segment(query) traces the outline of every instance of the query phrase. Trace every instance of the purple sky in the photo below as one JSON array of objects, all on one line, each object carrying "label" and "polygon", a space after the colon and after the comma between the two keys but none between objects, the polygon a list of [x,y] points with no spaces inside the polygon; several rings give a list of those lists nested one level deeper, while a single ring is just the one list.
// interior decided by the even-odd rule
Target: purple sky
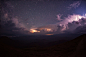
[{"label": "purple sky", "polygon": [[70,33],[68,32],[73,33],[84,33],[82,34],[86,33],[86,9],[85,4],[86,6],[86,1],[81,0],[77,1],[66,1],[62,0],[64,1],[50,0],[30,0],[26,1],[2,1],[1,6],[1,33],[0,35],[39,35],[43,34],[41,35],[51,34],[55,34]]}]

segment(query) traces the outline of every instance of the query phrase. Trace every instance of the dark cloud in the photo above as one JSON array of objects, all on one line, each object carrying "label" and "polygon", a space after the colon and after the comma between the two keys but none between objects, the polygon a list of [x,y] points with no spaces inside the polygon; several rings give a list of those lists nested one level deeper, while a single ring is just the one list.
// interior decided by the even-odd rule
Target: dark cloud
[{"label": "dark cloud", "polygon": [[75,29],[74,32],[78,34],[86,34],[86,25],[82,25],[84,26],[80,26]]},{"label": "dark cloud", "polygon": [[10,35],[8,36],[15,35],[20,35],[29,34],[29,31],[24,27],[22,27],[21,23],[19,23],[18,19],[14,17],[13,18],[12,8],[11,4],[8,2],[2,2],[1,5],[2,6],[1,11],[1,26],[0,33],[1,31],[0,35]]},{"label": "dark cloud", "polygon": [[83,18],[79,20],[79,23],[82,25],[86,24],[86,18]]},{"label": "dark cloud", "polygon": [[12,23],[12,20],[9,20],[8,22],[3,25],[6,27],[10,27],[8,28],[13,27],[15,26],[15,23]]},{"label": "dark cloud", "polygon": [[72,30],[76,29],[79,25],[80,24],[76,21],[74,21],[71,23],[66,24],[68,25],[68,30],[72,31]]}]

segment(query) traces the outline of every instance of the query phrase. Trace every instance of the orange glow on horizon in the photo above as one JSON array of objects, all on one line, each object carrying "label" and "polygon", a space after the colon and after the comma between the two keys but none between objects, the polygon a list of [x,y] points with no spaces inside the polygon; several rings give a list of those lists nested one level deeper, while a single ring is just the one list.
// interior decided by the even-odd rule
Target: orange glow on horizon
[{"label": "orange glow on horizon", "polygon": [[48,30],[48,32],[52,30],[50,29],[46,29],[47,32]]},{"label": "orange glow on horizon", "polygon": [[53,30],[49,28],[42,28],[39,30],[45,30],[43,31],[51,32]]},{"label": "orange glow on horizon", "polygon": [[48,35],[54,35],[52,34],[45,34]]},{"label": "orange glow on horizon", "polygon": [[30,29],[31,34],[32,33],[39,32],[41,32],[34,29]]}]

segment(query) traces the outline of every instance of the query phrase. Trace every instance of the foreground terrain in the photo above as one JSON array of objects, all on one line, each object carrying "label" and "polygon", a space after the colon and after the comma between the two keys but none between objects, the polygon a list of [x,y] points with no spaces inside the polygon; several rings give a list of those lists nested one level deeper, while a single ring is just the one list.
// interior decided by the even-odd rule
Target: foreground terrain
[{"label": "foreground terrain", "polygon": [[11,45],[8,45],[5,43],[4,42],[10,41],[8,42],[12,41],[12,43],[16,42],[12,40],[7,37],[5,37],[5,36],[0,38],[0,55],[1,53],[0,57],[85,57],[86,55],[85,56],[86,52],[86,34],[84,34],[74,39],[60,44],[51,46],[49,47],[45,47],[41,48],[36,46],[37,47],[33,47],[27,48],[28,47],[24,48],[18,48],[14,47],[10,44]]}]

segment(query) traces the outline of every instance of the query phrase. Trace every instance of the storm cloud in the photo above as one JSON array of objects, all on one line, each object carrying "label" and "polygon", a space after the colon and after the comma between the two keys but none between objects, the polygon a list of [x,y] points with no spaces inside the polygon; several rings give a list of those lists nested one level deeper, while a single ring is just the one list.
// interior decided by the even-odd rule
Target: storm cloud
[{"label": "storm cloud", "polygon": [[18,18],[14,17],[13,14],[13,8],[10,4],[9,2],[2,2],[1,5],[1,27],[0,31],[1,33],[0,34],[3,35],[18,35],[29,34],[29,32],[24,26],[24,25],[19,22]]}]

